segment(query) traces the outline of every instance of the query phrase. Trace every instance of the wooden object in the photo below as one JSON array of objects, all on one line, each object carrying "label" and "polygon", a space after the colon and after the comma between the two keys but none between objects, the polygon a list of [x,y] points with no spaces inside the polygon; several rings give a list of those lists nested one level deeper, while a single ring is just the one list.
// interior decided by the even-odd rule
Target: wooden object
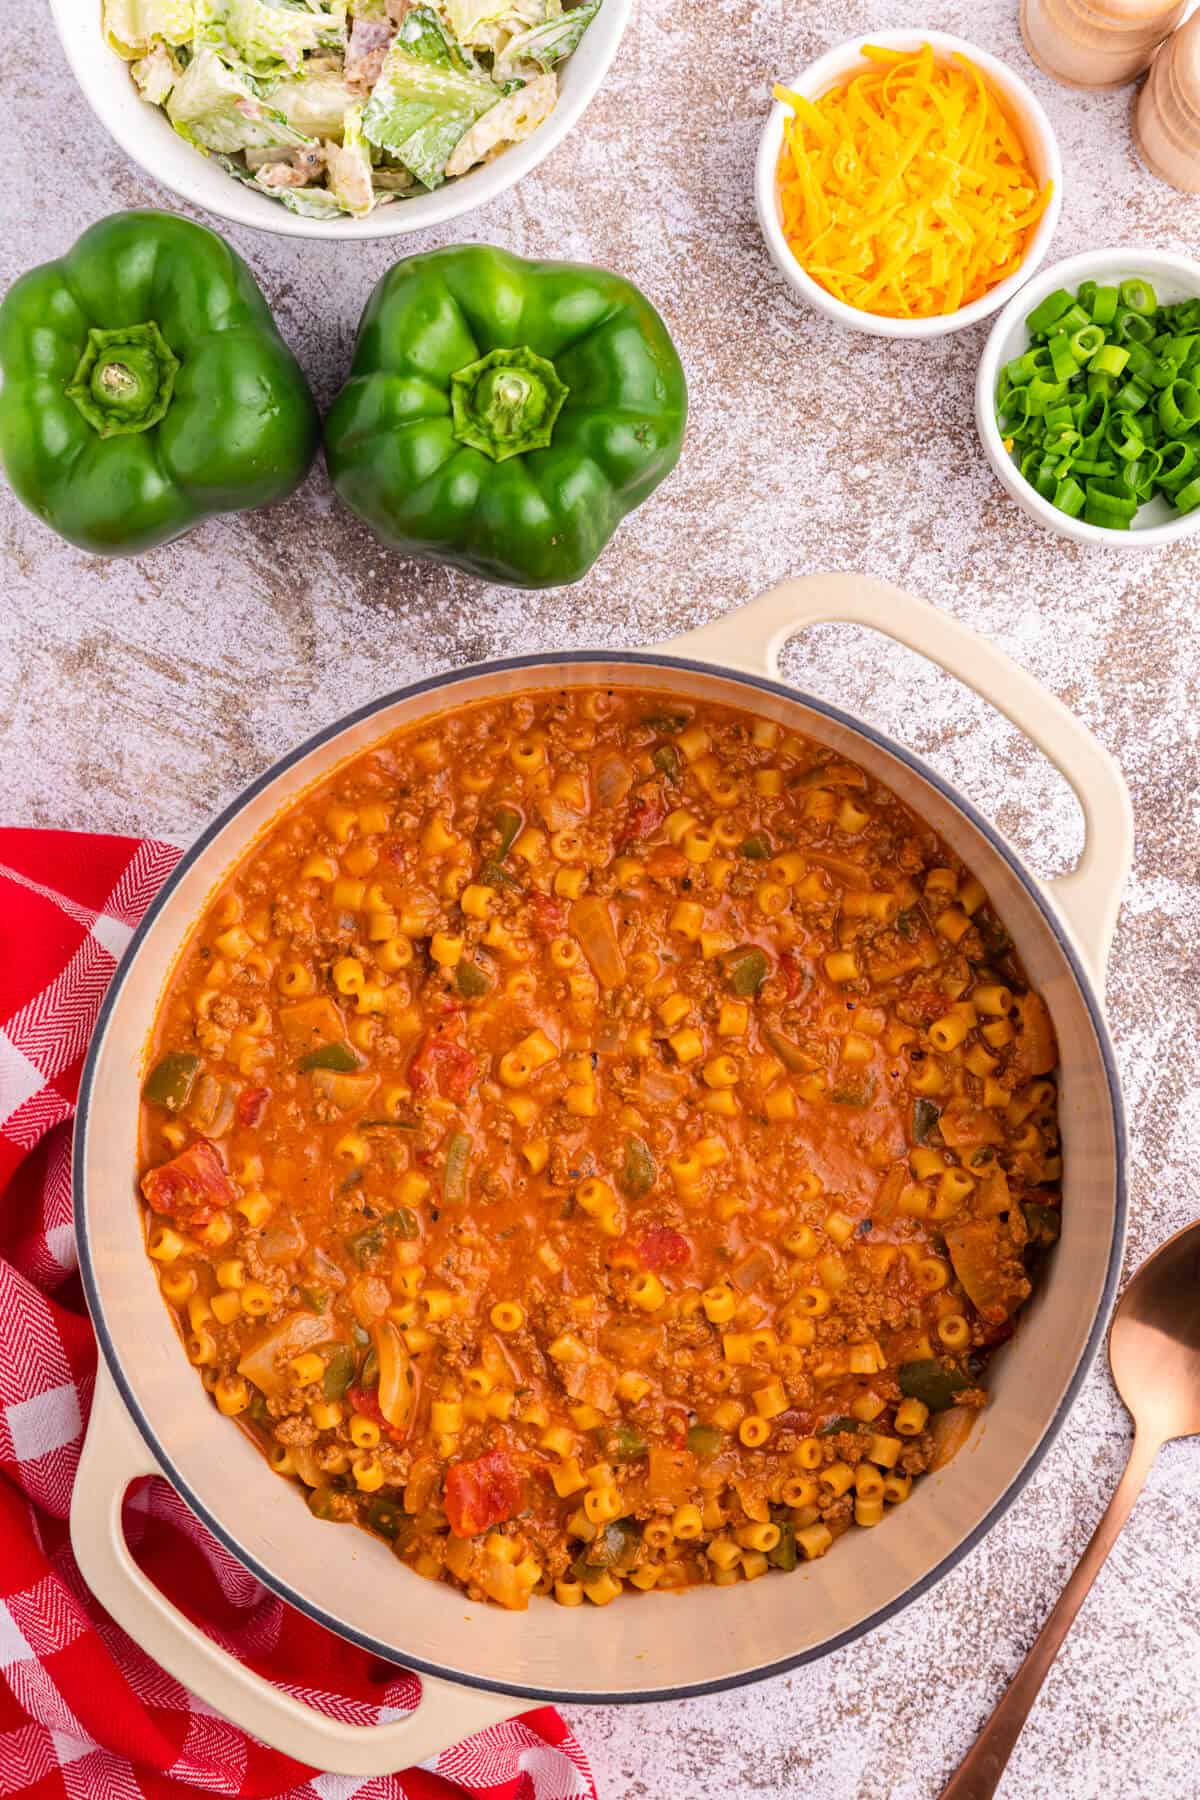
[{"label": "wooden object", "polygon": [[1161,46],[1152,66],[1150,76],[1139,95],[1134,118],[1134,136],[1139,153],[1151,172],[1182,191],[1200,193],[1200,13],[1195,14]]},{"label": "wooden object", "polygon": [[1089,89],[1115,88],[1134,80],[1149,66],[1157,48],[1181,20],[1187,7],[1183,0],[1073,0],[1022,0],[1021,22],[1024,41],[1031,57],[1045,73],[1066,84]]}]

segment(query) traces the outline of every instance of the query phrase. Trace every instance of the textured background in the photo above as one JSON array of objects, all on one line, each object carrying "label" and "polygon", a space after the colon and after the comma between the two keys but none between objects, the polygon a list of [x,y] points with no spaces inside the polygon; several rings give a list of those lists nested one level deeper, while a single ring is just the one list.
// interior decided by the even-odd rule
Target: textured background
[{"label": "textured background", "polygon": [[[1130,95],[1077,95],[1033,71],[1020,46],[1012,0],[710,0],[702,7],[643,0],[605,89],[576,133],[512,195],[412,249],[474,235],[522,252],[599,260],[640,282],[669,319],[688,369],[694,409],[682,465],[578,588],[536,596],[496,590],[383,553],[332,499],[320,469],[291,503],[247,519],[216,521],[135,565],[97,563],[52,538],[0,491],[0,817],[15,822],[187,835],[294,741],[373,694],[449,665],[537,647],[645,644],[704,621],[790,574],[827,566],[890,575],[998,641],[1084,718],[1124,764],[1138,816],[1137,862],[1114,949],[1109,1001],[1133,1129],[1131,1266],[1197,1210],[1194,1172],[1200,1152],[1198,730],[1200,543],[1132,558],[1076,548],[1041,532],[1002,495],[976,446],[971,395],[982,330],[907,350],[839,331],[797,306],[771,270],[752,215],[751,166],[770,87],[843,36],[914,24],[955,30],[1013,61],[1050,108],[1065,155],[1066,202],[1055,255],[1113,242],[1197,250],[1200,206],[1153,181],[1137,164],[1127,133]],[[812,1668],[721,1699],[574,1715],[607,1800],[923,1799],[935,1795],[1018,1662],[1094,1525],[1127,1453],[1128,1420],[1099,1368],[1038,1475],[981,1550],[897,1622]],[[1170,1446],[1047,1685],[1004,1784],[1005,1800],[1150,1800],[1191,1789],[1200,1752],[1199,1447]],[[1063,784],[1019,738],[949,681],[871,635],[824,628],[788,653],[790,674],[916,746],[1009,832],[1041,874],[1068,867],[1079,842],[1079,815]],[[8,128],[0,172],[0,283],[65,248],[90,221],[117,207],[173,203],[110,143],[78,98],[39,0],[0,5],[0,104]],[[364,298],[396,248],[310,244],[245,232],[236,235],[324,402],[335,391]]]}]

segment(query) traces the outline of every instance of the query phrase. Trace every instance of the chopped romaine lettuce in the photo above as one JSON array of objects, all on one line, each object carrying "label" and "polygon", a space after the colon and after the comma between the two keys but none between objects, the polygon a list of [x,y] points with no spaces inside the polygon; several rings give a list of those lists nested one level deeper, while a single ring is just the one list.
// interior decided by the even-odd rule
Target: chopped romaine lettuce
[{"label": "chopped romaine lettuce", "polygon": [[131,64],[131,73],[143,100],[152,105],[162,106],[182,73],[182,67],[165,44],[160,43],[146,56]]},{"label": "chopped romaine lettuce", "polygon": [[322,49],[341,47],[345,38],[346,0],[332,0],[331,8],[299,9],[270,0],[195,0],[195,47],[213,49],[225,62],[253,76],[266,77],[300,69],[305,55]]},{"label": "chopped romaine lettuce", "polygon": [[504,38],[539,24],[561,11],[561,0],[442,0],[444,12],[451,31],[460,44],[493,47],[498,33]]},{"label": "chopped romaine lettuce", "polygon": [[385,59],[383,69],[363,112],[363,131],[370,142],[391,152],[430,190],[444,182],[447,158],[470,127],[502,98],[499,88],[489,79],[454,67],[446,40],[429,8],[420,8],[408,14]]},{"label": "chopped romaine lettuce", "polygon": [[363,217],[370,213],[375,203],[369,145],[362,131],[363,106],[351,107],[344,118],[342,144],[328,142],[325,147],[328,192],[339,207],[354,216]]},{"label": "chopped romaine lettuce", "polygon": [[143,57],[158,41],[176,45],[188,42],[192,35],[194,23],[193,0],[104,0],[103,27],[108,42],[126,61]]},{"label": "chopped romaine lettuce", "polygon": [[557,94],[557,79],[553,73],[543,73],[502,99],[473,125],[461,138],[446,163],[445,173],[448,178],[463,174],[499,146],[517,142],[529,136],[549,115],[555,105]]},{"label": "chopped romaine lettuce", "polygon": [[328,221],[341,216],[342,209],[325,188],[281,189],[263,189],[272,197],[281,201],[287,209],[305,217]]},{"label": "chopped romaine lettuce", "polygon": [[272,83],[264,91],[264,96],[295,130],[312,137],[340,141],[342,134],[342,122],[347,111],[361,99],[340,74],[329,68],[318,69]]},{"label": "chopped romaine lettuce", "polygon": [[188,140],[205,149],[228,153],[253,147],[302,145],[311,141],[288,124],[285,117],[260,97],[247,80],[225,65],[212,50],[202,49],[193,57],[167,99],[165,109],[176,130]]},{"label": "chopped romaine lettuce", "polygon": [[580,4],[558,17],[551,19],[510,39],[496,60],[494,72],[497,79],[507,79],[522,63],[533,63],[545,72],[574,52],[588,27],[600,9],[603,0],[584,0]]}]

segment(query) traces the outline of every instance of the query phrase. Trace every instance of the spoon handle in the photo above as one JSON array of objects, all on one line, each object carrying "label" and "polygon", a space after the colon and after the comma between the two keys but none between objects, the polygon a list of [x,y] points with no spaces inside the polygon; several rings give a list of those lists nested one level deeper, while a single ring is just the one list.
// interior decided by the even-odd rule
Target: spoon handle
[{"label": "spoon handle", "polygon": [[1145,1482],[1162,1441],[1145,1434],[1137,1434],[1120,1483],[1061,1596],[1012,1681],[974,1745],[943,1790],[938,1800],[991,1800],[1043,1682],[1087,1594],[1122,1529]]}]

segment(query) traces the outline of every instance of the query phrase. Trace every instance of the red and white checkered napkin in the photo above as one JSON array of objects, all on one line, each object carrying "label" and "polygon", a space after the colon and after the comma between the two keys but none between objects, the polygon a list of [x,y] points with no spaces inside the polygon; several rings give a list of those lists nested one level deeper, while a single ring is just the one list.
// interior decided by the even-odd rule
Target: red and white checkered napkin
[{"label": "red and white checkered napkin", "polygon": [[[79,1283],[71,1214],[70,1125],[87,1041],[116,961],[179,852],[160,842],[79,834],[0,830],[0,1795],[42,1800],[173,1800],[186,1791],[290,1800],[596,1800],[583,1750],[551,1708],[489,1729],[420,1768],[366,1782],[318,1773],[261,1745],[212,1713],[158,1667],[110,1620],[84,1587],[73,1560],[66,1520],[94,1379],[96,1350]],[[125,1503],[125,1531],[140,1564],[169,1597],[226,1647],[284,1690],[339,1718],[362,1724],[398,1717],[416,1702],[416,1678],[341,1641],[274,1598],[214,1541],[163,1480],[139,1482]]]}]

